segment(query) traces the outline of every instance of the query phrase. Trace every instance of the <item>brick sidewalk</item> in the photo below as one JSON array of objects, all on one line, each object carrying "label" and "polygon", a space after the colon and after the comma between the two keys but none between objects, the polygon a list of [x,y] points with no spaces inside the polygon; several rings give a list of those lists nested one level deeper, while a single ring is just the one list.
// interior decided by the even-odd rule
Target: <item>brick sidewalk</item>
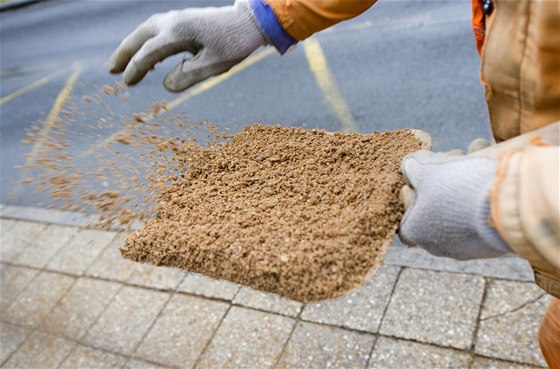
[{"label": "brick sidewalk", "polygon": [[[550,298],[530,281],[530,269],[521,259],[509,258],[463,263],[433,258],[421,250],[392,246],[384,267],[364,286],[344,297],[329,301],[304,305],[226,282],[218,281],[172,269],[137,264],[121,259],[117,247],[126,235],[56,224],[4,218],[0,220],[1,270],[1,329],[0,362],[3,368],[327,368],[533,368],[545,366],[535,338],[539,322]],[[40,219],[41,210],[25,209]]]}]

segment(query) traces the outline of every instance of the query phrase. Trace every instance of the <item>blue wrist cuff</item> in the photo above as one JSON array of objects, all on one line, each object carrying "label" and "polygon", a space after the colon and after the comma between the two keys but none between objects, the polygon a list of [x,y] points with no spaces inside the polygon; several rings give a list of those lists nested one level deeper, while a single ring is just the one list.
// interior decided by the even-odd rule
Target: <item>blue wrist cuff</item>
[{"label": "blue wrist cuff", "polygon": [[271,7],[262,0],[250,0],[250,4],[254,14],[262,29],[266,34],[271,42],[280,53],[283,54],[293,45],[298,42],[288,34],[280,25]]}]

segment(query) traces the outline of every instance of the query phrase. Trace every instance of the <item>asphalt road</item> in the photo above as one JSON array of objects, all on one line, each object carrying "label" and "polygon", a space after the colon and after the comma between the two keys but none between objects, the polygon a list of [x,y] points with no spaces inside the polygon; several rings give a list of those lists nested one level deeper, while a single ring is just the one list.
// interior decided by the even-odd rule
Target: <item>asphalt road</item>
[{"label": "asphalt road", "polygon": [[[398,1],[380,0],[372,9],[355,19],[338,25],[314,37],[324,52],[335,85],[356,130],[362,133],[399,128],[414,128],[426,130],[433,136],[436,150],[464,148],[476,137],[490,137],[486,110],[478,77],[479,61],[470,27],[470,1]],[[105,71],[106,60],[122,38],[153,13],[191,6],[226,5],[231,1],[51,1],[0,14],[1,62],[0,96],[5,97],[54,72],[61,71],[45,83],[0,105],[0,203],[14,205],[35,205],[49,202],[48,197],[29,197],[30,188],[19,184],[24,175],[19,169],[31,147],[19,144],[27,128],[45,118],[72,72],[72,66],[78,61],[83,65],[76,84],[85,93],[119,80]],[[178,107],[194,121],[208,120],[218,125],[256,122],[341,130],[344,126],[340,115],[325,96],[310,68],[304,46],[283,56],[272,53],[218,84],[192,97]],[[163,78],[181,56],[177,56],[161,64],[139,85],[129,90],[129,103],[123,108],[116,99],[112,108],[133,112],[148,109],[154,101],[171,101],[179,96],[165,92],[162,86]],[[100,138],[91,136],[92,142]]]}]

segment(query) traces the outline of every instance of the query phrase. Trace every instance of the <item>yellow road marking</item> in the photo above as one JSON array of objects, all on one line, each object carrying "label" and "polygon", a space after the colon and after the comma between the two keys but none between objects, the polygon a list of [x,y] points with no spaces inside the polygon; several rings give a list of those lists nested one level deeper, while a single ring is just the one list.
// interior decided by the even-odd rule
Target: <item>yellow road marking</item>
[{"label": "yellow road marking", "polygon": [[337,87],[329,67],[323,51],[318,41],[309,38],[304,44],[304,50],[310,68],[314,75],[318,85],[321,89],[325,99],[331,107],[341,125],[342,131],[347,133],[356,132],[357,129],[349,108]]},{"label": "yellow road marking", "polygon": [[62,73],[65,70],[63,69],[50,74],[24,87],[4,97],[0,98],[0,106],[18,97],[39,87],[45,84]]},{"label": "yellow road marking", "polygon": [[274,53],[275,49],[270,47],[261,52],[249,57],[226,73],[215,77],[194,87],[182,95],[167,104],[168,110],[171,110],[179,106],[191,98],[204,92],[212,88],[259,61]]},{"label": "yellow road marking", "polygon": [[72,73],[67,80],[58,95],[46,119],[42,123],[42,127],[38,134],[38,138],[26,160],[26,166],[32,164],[43,145],[47,136],[59,119],[59,115],[68,99],[77,80],[81,72],[81,64],[76,64]]},{"label": "yellow road marking", "polygon": [[[216,76],[193,87],[175,99],[166,104],[166,108],[169,112],[181,105],[190,99],[207,91],[257,62],[274,53],[275,49],[270,47],[262,51],[249,57],[226,73]],[[92,146],[82,156],[87,156],[89,155],[98,148],[113,141],[118,136],[122,134],[132,127],[135,123],[130,123],[122,129],[103,140],[103,141]],[[141,118],[145,121],[149,121],[154,118],[153,114],[149,114]]]}]

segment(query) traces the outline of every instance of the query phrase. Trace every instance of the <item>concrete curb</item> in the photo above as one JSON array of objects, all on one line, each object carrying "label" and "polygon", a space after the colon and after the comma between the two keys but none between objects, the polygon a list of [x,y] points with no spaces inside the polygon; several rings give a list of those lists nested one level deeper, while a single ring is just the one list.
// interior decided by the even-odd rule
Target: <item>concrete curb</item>
[{"label": "concrete curb", "polygon": [[30,5],[37,3],[45,0],[8,0],[10,1],[0,3],[0,12],[11,10]]},{"label": "concrete curb", "polygon": [[[95,214],[90,214],[68,211],[64,211],[35,207],[19,206],[0,204],[0,218],[27,221],[77,227],[83,228],[86,227],[91,229],[108,230],[105,228],[101,228],[95,225],[99,220],[99,216]],[[143,225],[139,222],[134,222],[130,227],[130,232],[138,229]],[[110,230],[117,231],[122,231],[123,229],[117,222],[110,227]]]},{"label": "concrete curb", "polygon": [[[533,272],[526,260],[514,256],[466,261],[458,261],[447,258],[436,257],[419,248],[408,248],[394,242],[388,250],[384,263],[388,265],[455,273],[471,274],[494,278],[522,281],[533,281]],[[16,206],[0,204],[0,218],[79,227],[86,227],[91,225],[97,220],[97,216],[90,214],[22,206]],[[135,224],[131,230],[137,230],[141,224]]]},{"label": "concrete curb", "polygon": [[66,211],[60,211],[56,210],[21,206],[16,206],[0,204],[0,218],[19,220],[63,225],[79,227],[86,227],[97,219],[96,215],[90,215],[81,213]]},{"label": "concrete curb", "polygon": [[497,258],[459,261],[448,258],[436,257],[419,248],[410,248],[403,246],[392,245],[388,250],[384,261],[385,265],[389,265],[446,272],[479,275],[487,277],[510,280],[530,282],[534,280],[533,272],[530,266],[526,260],[516,256],[505,256]]}]

